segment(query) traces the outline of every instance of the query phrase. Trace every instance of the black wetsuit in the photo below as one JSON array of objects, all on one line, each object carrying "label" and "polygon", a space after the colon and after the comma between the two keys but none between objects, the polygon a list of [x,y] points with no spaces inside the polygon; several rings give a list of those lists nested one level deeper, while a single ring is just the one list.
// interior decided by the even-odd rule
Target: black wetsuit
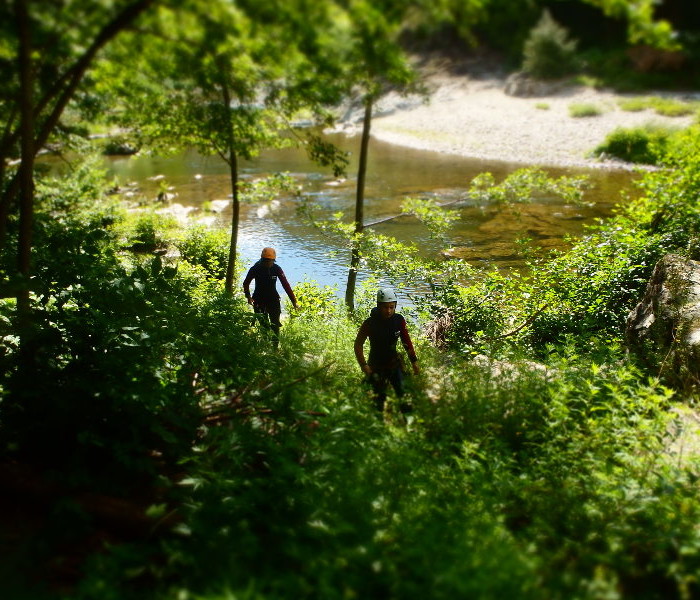
[{"label": "black wetsuit", "polygon": [[403,382],[403,368],[397,349],[397,341],[401,341],[412,363],[418,361],[406,325],[405,318],[400,314],[396,313],[387,319],[382,319],[379,309],[375,307],[370,313],[370,317],[363,322],[356,338],[362,343],[369,337],[370,343],[370,349],[368,363],[372,370],[369,380],[374,390],[375,399],[378,410],[383,411],[388,383],[391,384],[399,398],[404,395]]},{"label": "black wetsuit", "polygon": [[293,291],[281,267],[275,263],[268,267],[261,259],[250,268],[242,286],[247,299],[251,298],[249,287],[252,280],[256,281],[252,296],[254,311],[259,314],[264,314],[268,316],[273,331],[277,334],[281,326],[280,318],[281,312],[280,296],[276,288],[277,281],[279,280],[291,301],[296,305],[296,299]]}]

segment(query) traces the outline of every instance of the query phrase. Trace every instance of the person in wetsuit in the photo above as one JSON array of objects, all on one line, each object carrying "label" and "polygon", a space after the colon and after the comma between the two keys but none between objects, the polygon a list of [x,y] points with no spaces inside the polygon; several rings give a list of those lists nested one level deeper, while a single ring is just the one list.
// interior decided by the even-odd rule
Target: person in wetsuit
[{"label": "person in wetsuit", "polygon": [[[294,308],[298,307],[295,295],[281,267],[276,264],[276,252],[274,248],[266,247],[261,251],[261,258],[249,270],[243,282],[243,289],[248,303],[252,305],[255,313],[265,315],[269,321],[269,325],[272,330],[277,344],[279,338],[281,307],[280,296],[276,288],[277,281],[279,281],[291,301]],[[250,286],[251,281],[255,282],[254,290],[251,297]]]},{"label": "person in wetsuit", "polygon": [[[383,414],[387,393],[387,386],[391,384],[398,398],[402,398],[404,394],[403,380],[404,376],[403,365],[397,350],[397,342],[400,340],[412,365],[413,373],[417,375],[420,371],[416,354],[403,316],[395,312],[397,304],[397,297],[394,291],[388,288],[381,288],[377,293],[377,306],[371,310],[370,316],[362,324],[357,334],[354,344],[354,350],[357,361],[372,387],[374,392],[375,407]],[[365,362],[364,343],[369,337],[370,343],[369,359]],[[402,402],[400,406],[401,413],[410,412],[410,404]]]}]

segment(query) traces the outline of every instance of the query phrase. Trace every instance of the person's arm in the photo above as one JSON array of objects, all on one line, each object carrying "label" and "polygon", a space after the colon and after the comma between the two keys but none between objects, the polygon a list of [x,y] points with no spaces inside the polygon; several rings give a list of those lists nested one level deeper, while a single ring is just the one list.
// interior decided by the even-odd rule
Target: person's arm
[{"label": "person's arm", "polygon": [[372,369],[365,360],[364,353],[364,344],[369,335],[367,324],[364,322],[358,331],[354,344],[354,350],[357,361],[362,371],[368,375],[372,373]]},{"label": "person's arm", "polygon": [[249,304],[253,304],[253,301],[251,297],[249,286],[254,277],[253,272],[253,267],[248,272],[246,277],[243,283],[243,288],[245,296]]},{"label": "person's arm", "polygon": [[407,328],[405,319],[402,320],[400,327],[400,336],[402,344],[411,362],[414,374],[418,374],[420,370],[418,363],[418,359],[416,354]]},{"label": "person's arm", "polygon": [[291,301],[294,308],[298,308],[297,301],[294,293],[292,288],[289,283],[283,271],[280,266],[278,277],[281,283],[283,288]]}]

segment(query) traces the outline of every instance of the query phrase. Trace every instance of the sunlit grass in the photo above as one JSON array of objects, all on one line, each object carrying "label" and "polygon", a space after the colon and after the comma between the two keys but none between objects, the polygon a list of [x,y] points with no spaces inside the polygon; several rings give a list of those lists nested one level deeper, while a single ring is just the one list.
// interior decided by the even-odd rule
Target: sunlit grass
[{"label": "sunlit grass", "polygon": [[659,115],[671,117],[676,117],[687,116],[697,112],[700,108],[700,103],[696,102],[686,102],[670,98],[664,98],[655,96],[649,97],[635,97],[619,101],[619,105],[622,110],[630,112],[638,112],[649,109],[653,110]]},{"label": "sunlit grass", "polygon": [[568,108],[570,116],[576,118],[580,118],[598,116],[603,114],[603,109],[595,104],[585,103],[572,103]]}]

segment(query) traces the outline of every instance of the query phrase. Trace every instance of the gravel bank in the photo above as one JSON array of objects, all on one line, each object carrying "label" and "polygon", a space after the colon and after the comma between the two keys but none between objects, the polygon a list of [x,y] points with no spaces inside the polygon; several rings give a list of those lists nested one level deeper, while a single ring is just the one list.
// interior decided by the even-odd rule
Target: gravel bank
[{"label": "gravel bank", "polygon": [[[605,140],[606,135],[619,127],[632,127],[652,123],[681,128],[692,123],[694,117],[664,117],[649,109],[638,112],[623,111],[619,106],[619,100],[633,96],[582,87],[568,87],[547,95],[525,98],[505,94],[506,80],[504,75],[477,78],[440,73],[427,78],[431,96],[425,101],[417,97],[401,98],[389,96],[380,102],[372,126],[372,134],[377,139],[400,145],[475,158],[533,165],[617,169],[633,168],[627,163],[590,157],[588,153]],[[599,116],[571,117],[568,108],[573,104],[593,104],[603,112]],[[644,95],[663,95],[685,100],[698,99],[697,95],[648,92]]]}]

